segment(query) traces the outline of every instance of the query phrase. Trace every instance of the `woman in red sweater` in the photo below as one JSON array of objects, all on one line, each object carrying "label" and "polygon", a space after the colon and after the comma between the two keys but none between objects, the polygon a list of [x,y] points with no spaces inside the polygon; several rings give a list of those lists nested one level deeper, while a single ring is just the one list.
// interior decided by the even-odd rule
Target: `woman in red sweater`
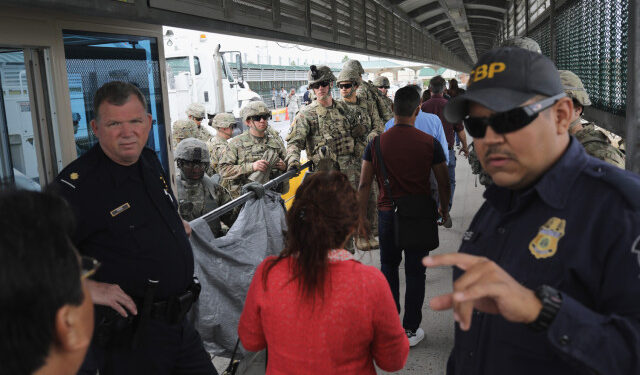
[{"label": "woman in red sweater", "polygon": [[409,352],[409,343],[400,321],[387,281],[378,269],[358,263],[343,247],[360,222],[356,193],[345,175],[339,172],[317,172],[305,179],[298,189],[293,205],[287,213],[288,234],[285,248],[279,257],[269,257],[259,265],[251,283],[239,324],[239,337],[244,347],[251,352],[268,348],[267,374],[375,374],[374,361],[384,371],[396,371],[403,368]]}]

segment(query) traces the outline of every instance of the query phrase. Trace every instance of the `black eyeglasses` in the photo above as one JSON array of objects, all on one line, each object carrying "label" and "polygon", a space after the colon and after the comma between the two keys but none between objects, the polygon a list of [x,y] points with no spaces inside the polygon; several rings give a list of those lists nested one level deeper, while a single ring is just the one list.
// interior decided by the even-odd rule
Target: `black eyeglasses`
[{"label": "black eyeglasses", "polygon": [[355,85],[352,83],[347,83],[343,84],[338,84],[338,87],[341,89],[349,89],[353,87]]},{"label": "black eyeglasses", "polygon": [[330,85],[330,81],[322,81],[310,85],[309,87],[312,89],[317,89],[321,87],[325,87]]},{"label": "black eyeglasses", "polygon": [[256,115],[248,117],[253,121],[256,121],[267,120],[271,119],[271,114],[263,114],[261,115]]},{"label": "black eyeglasses", "polygon": [[486,132],[487,126],[491,126],[494,131],[499,134],[504,134],[518,130],[526,126],[536,119],[539,113],[555,104],[557,101],[566,96],[565,92],[557,95],[550,97],[529,105],[515,108],[509,111],[497,113],[489,117],[471,117],[467,116],[463,121],[466,129],[473,138],[483,138]]},{"label": "black eyeglasses", "polygon": [[86,256],[80,256],[81,274],[81,279],[86,279],[90,277],[95,274],[101,263],[94,258]]}]

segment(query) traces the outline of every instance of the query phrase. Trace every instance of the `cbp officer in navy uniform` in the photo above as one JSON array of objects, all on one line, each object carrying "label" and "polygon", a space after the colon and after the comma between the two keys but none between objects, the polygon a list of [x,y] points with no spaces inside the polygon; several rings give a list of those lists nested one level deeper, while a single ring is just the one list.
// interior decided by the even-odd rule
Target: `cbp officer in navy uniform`
[{"label": "cbp officer in navy uniform", "polygon": [[640,374],[640,177],[587,155],[578,141],[567,134],[573,108],[571,99],[565,96],[558,72],[552,62],[541,54],[514,47],[494,49],[481,57],[471,73],[467,93],[452,100],[444,110],[449,122],[464,120],[466,129],[474,139],[479,160],[495,182],[484,193],[486,200],[464,235],[459,253],[430,256],[422,260],[427,267],[454,265],[453,292],[431,299],[430,304],[434,310],[453,309],[456,322],[455,343],[447,365],[447,374],[563,374]]},{"label": "cbp officer in navy uniform", "polygon": [[58,176],[54,186],[72,206],[78,225],[73,241],[81,253],[98,259],[102,264],[93,281],[86,281],[96,308],[96,328],[90,350],[80,372],[86,374],[138,374],[217,374],[198,334],[184,316],[198,296],[199,286],[193,280],[194,262],[188,237],[189,226],[178,216],[176,200],[157,157],[151,149],[145,147],[152,121],[145,98],[136,87],[128,83],[114,81],[104,85],[95,93],[94,104],[95,117],[90,126],[100,142],[64,169]]}]

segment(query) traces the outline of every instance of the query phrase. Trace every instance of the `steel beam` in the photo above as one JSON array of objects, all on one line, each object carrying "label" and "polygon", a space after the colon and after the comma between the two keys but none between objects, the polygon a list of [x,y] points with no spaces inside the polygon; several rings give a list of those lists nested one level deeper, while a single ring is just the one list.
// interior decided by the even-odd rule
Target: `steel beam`
[{"label": "steel beam", "polygon": [[635,76],[640,69],[640,38],[638,34],[640,33],[640,0],[630,0],[628,6],[629,23],[628,40],[627,92],[626,107],[626,136],[625,140],[626,154],[626,169],[636,173],[640,173],[640,80]]}]

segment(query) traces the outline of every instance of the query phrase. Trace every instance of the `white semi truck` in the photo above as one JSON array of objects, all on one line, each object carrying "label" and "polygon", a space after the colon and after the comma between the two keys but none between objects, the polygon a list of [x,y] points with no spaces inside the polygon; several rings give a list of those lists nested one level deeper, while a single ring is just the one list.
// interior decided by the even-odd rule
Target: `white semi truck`
[{"label": "white semi truck", "polygon": [[[237,51],[220,51],[220,45],[211,40],[208,34],[189,30],[170,28],[165,27],[164,32],[166,69],[171,121],[186,118],[185,110],[190,103],[196,102],[204,104],[207,114],[215,114],[224,112],[231,113],[239,120],[239,111],[242,106],[250,101],[261,100],[260,96],[249,88],[249,84],[243,81],[241,52]],[[234,77],[228,61],[235,62],[238,75]]]}]

